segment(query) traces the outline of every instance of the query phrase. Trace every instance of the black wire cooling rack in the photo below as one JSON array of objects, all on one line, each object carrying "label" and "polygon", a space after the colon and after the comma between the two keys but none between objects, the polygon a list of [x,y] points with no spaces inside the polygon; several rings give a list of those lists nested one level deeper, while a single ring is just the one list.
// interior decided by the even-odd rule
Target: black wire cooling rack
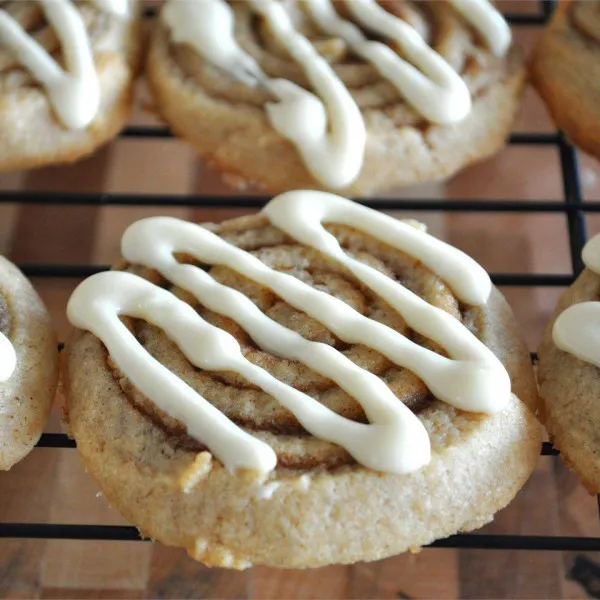
[{"label": "black wire cooling rack", "polygon": [[[457,211],[495,213],[556,213],[565,215],[568,232],[572,269],[572,275],[517,273],[491,275],[496,286],[568,286],[582,269],[581,252],[587,240],[585,213],[600,212],[600,201],[584,202],[581,189],[577,153],[561,133],[515,133],[510,136],[509,144],[523,146],[553,146],[559,150],[564,201],[535,201],[470,199],[436,200],[429,201],[388,198],[364,198],[359,200],[363,205],[382,210]],[[226,204],[227,208],[261,208],[269,198],[261,197],[194,195],[166,195],[86,193],[60,193],[37,191],[0,191],[0,203],[33,204],[116,206],[222,207]],[[600,537],[580,537],[474,534],[456,535],[433,543],[431,547],[474,549],[571,551],[577,552],[600,551]],[[43,523],[0,523],[0,538],[84,540],[143,541],[136,528],[132,526]],[[25,274],[32,277],[81,278],[105,269],[109,266],[46,264],[20,265]],[[552,13],[554,0],[540,0],[537,13],[505,15],[511,24],[517,26],[540,26],[546,23]],[[133,126],[125,128],[119,136],[123,138],[163,139],[173,136],[166,127]],[[75,443],[64,434],[48,433],[41,437],[37,448],[75,448]],[[542,456],[556,456],[558,453],[549,442],[544,442],[541,449]],[[153,12],[149,10],[146,16],[152,17]]]}]

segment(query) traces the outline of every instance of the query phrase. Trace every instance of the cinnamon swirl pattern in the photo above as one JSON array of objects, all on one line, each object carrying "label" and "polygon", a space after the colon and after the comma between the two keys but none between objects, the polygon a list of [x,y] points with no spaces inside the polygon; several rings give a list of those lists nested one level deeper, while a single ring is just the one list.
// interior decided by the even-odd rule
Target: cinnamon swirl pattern
[{"label": "cinnamon swirl pattern", "polygon": [[0,5],[0,92],[2,99],[0,114],[1,145],[0,150],[0,169],[15,169],[55,162],[72,161],[85,155],[114,136],[126,120],[131,104],[132,85],[139,57],[137,10],[133,0],[96,0],[92,2],[75,2],[71,0],[35,1],[26,2],[5,0]]},{"label": "cinnamon swirl pattern", "polygon": [[533,82],[549,110],[557,126],[564,130],[572,141],[586,151],[600,159],[600,110],[597,100],[600,90],[600,85],[597,74],[600,57],[600,4],[596,1],[573,0],[559,4],[548,27],[540,36],[531,61],[531,73]]},{"label": "cinnamon swirl pattern", "polygon": [[542,416],[551,438],[565,460],[579,476],[591,494],[600,493],[600,440],[598,436],[598,428],[600,424],[600,412],[597,407],[597,400],[600,389],[598,382],[600,356],[600,236],[596,236],[585,247],[583,257],[586,269],[576,281],[561,297],[553,319],[546,329],[540,349],[539,377],[544,405]]},{"label": "cinnamon swirl pattern", "polygon": [[[511,498],[530,473],[540,446],[535,420],[516,394],[535,408],[535,387],[526,354],[514,332],[510,312],[483,269],[467,256],[425,233],[418,224],[399,222],[329,193],[301,191],[277,196],[259,215],[205,227],[167,218],[146,219],[129,227],[121,242],[125,268],[93,276],[78,286],[68,305],[69,320],[80,329],[68,347],[68,422],[87,467],[113,504],[146,533],[166,543],[185,547],[196,558],[208,564],[239,567],[260,563],[294,567],[361,560],[392,554],[485,521]],[[437,477],[465,476],[476,473],[461,498],[468,503],[442,509],[459,512],[433,527],[424,513],[413,530],[406,522],[382,537],[374,531],[363,548],[356,539],[346,549],[344,537],[324,516],[324,493],[352,512],[368,508],[359,499],[367,486],[382,501],[394,486],[405,486],[424,502]],[[410,514],[413,506],[400,494],[394,509]],[[306,548],[293,550],[301,529],[307,526]],[[467,458],[481,442],[487,447],[482,456]],[[504,469],[516,470],[503,483],[496,480]],[[508,438],[497,436],[498,426],[509,432]],[[494,494],[483,490],[494,480]]]},{"label": "cinnamon swirl pattern", "polygon": [[[373,0],[281,2],[277,0],[252,0],[248,2],[174,0],[166,4],[149,54],[148,73],[160,111],[174,129],[220,167],[276,190],[305,187],[362,191],[442,177],[496,150],[503,142],[524,77],[517,53],[510,48],[510,29],[488,0],[454,0],[449,3],[388,2],[380,4]],[[457,152],[456,143],[465,143],[464,151]]]},{"label": "cinnamon swirl pattern", "polygon": [[0,470],[7,470],[28,454],[39,438],[45,425],[56,390],[58,374],[58,359],[57,344],[49,317],[40,299],[29,283],[14,265],[0,256]]}]

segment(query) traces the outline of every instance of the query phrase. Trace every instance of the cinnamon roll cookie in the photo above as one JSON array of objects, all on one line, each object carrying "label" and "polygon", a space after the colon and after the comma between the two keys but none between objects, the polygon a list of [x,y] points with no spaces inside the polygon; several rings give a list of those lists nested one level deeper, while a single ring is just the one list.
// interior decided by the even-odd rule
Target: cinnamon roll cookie
[{"label": "cinnamon roll cookie", "polygon": [[547,106],[556,124],[570,137],[572,141],[586,151],[600,158],[600,107],[598,101],[600,94],[600,3],[596,0],[569,0],[559,4],[548,27],[541,35],[532,57],[531,66],[532,80]]},{"label": "cinnamon roll cookie", "polygon": [[487,0],[415,1],[389,0],[379,3],[374,0],[255,0],[227,2],[223,0],[169,0],[155,29],[146,71],[159,111],[175,132],[192,143],[201,155],[242,182],[254,182],[276,192],[300,188],[340,190],[356,194],[448,177],[466,165],[497,152],[509,131],[524,81],[524,69],[519,51],[512,46],[509,26]]},{"label": "cinnamon roll cookie", "polygon": [[45,425],[56,391],[58,372],[58,358],[57,343],[47,311],[31,285],[14,265],[0,256],[0,470],[7,470],[29,453],[39,438]]},{"label": "cinnamon roll cookie", "polygon": [[296,191],[274,198],[259,215],[202,226],[170,218],[151,218],[132,224],[122,239],[123,264],[117,270],[92,276],[78,287],[68,303],[68,317],[78,329],[67,349],[67,422],[86,467],[108,499],[146,536],[186,549],[192,557],[207,564],[235,568],[259,564],[298,568],[377,559],[430,543],[437,538],[480,527],[513,498],[533,470],[540,448],[539,426],[533,416],[537,396],[529,356],[518,337],[512,313],[484,270],[465,254],[428,235],[417,222],[401,222],[326,192]]},{"label": "cinnamon roll cookie", "polygon": [[587,489],[594,494],[600,493],[600,411],[598,406],[600,390],[600,236],[596,236],[586,246],[582,255],[587,268],[569,289],[561,296],[555,314],[545,331],[539,351],[539,378],[543,409],[540,413],[551,439],[568,465],[576,472]]},{"label": "cinnamon roll cookie", "polygon": [[140,46],[139,29],[135,0],[96,0],[83,2],[68,0],[0,0],[0,170],[12,170],[73,161],[84,157],[114,137],[124,125],[131,108],[134,79],[139,61]]}]

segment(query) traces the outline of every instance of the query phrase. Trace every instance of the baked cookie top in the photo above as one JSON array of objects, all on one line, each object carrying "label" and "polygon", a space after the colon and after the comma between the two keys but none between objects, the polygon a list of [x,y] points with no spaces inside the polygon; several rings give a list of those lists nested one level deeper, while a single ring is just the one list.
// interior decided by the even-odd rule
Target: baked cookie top
[{"label": "baked cookie top", "polygon": [[[502,361],[509,367],[515,391],[530,403],[534,402],[526,353],[505,340],[514,334],[514,326],[503,314],[489,315],[489,307],[501,304],[487,274],[477,263],[458,250],[428,235],[418,223],[398,221],[329,193],[298,191],[275,197],[260,214],[204,227],[169,218],[151,218],[132,225],[123,236],[122,253],[127,262],[120,271],[98,274],[81,283],[70,300],[67,311],[72,324],[99,337],[106,346],[108,367],[129,401],[167,435],[169,445],[198,452],[207,449],[231,472],[248,471],[263,479],[277,466],[296,469],[359,463],[377,471],[409,474],[428,463],[432,453],[452,445],[453,438],[477,427],[484,415],[500,412],[511,399],[511,379]],[[507,326],[498,334],[495,318]]]},{"label": "baked cookie top", "polygon": [[123,24],[129,21],[133,13],[133,0],[95,0],[91,2],[81,2],[66,0],[41,1],[3,0],[0,4],[0,37],[2,44],[0,51],[0,94],[38,86],[44,89],[61,124],[68,129],[83,129],[90,125],[100,111],[101,93],[98,71],[113,53],[124,51]]},{"label": "baked cookie top", "polygon": [[399,128],[406,126],[426,130],[431,124],[456,125],[470,113],[473,102],[491,86],[507,76],[509,66],[510,28],[488,0],[453,0],[449,2],[376,2],[372,0],[295,2],[257,1],[228,3],[224,0],[190,1],[170,0],[161,15],[170,37],[170,55],[186,77],[195,82],[208,94],[218,100],[260,108],[264,106],[270,123],[277,132],[293,143],[310,173],[323,186],[333,190],[348,187],[359,175],[364,158],[368,130],[375,131],[384,113],[386,127]]},{"label": "baked cookie top", "polygon": [[379,559],[485,523],[517,493],[539,458],[540,427],[528,408],[537,410],[536,389],[529,355],[520,341],[512,313],[482,267],[462,252],[428,235],[423,226],[413,221],[399,221],[332,194],[298,190],[274,198],[259,214],[214,224],[198,225],[170,218],[149,218],[130,225],[122,240],[123,262],[114,271],[96,274],[78,286],[68,304],[68,318],[78,328],[66,347],[66,421],[86,468],[111,503],[146,536],[185,549],[204,564],[233,568],[262,564],[290,568]]}]

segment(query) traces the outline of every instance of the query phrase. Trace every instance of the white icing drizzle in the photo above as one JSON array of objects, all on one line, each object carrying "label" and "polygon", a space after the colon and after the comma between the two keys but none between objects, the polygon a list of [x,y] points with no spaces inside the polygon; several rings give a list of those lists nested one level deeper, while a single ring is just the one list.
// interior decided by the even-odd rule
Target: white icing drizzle
[{"label": "white icing drizzle", "polygon": [[130,15],[131,5],[131,0],[94,0],[95,5],[101,10],[105,10],[111,13],[120,17],[126,17]]},{"label": "white icing drizzle", "polygon": [[428,45],[414,28],[387,11],[374,0],[353,0],[346,3],[354,18],[365,28],[387,38],[396,44],[415,66],[404,60],[388,45],[378,42],[370,41],[357,26],[339,16],[330,0],[305,0],[304,4],[317,25],[329,35],[343,39],[357,55],[374,65],[378,72],[398,89],[412,107],[430,121],[448,124],[458,122],[465,118],[471,110],[470,92],[462,79],[443,58]]},{"label": "white icing drizzle", "polygon": [[249,4],[268,21],[275,34],[291,55],[303,68],[307,77],[324,101],[290,81],[270,78],[263,72],[253,58],[242,50],[235,40],[233,29],[234,24],[232,8],[223,0],[173,0],[164,7],[163,16],[176,42],[189,44],[202,56],[214,64],[232,73],[247,83],[262,82],[278,101],[266,105],[267,114],[273,127],[296,146],[307,168],[315,178],[326,186],[337,189],[350,185],[359,174],[362,165],[366,140],[366,130],[361,114],[350,93],[332,69],[306,38],[297,32],[283,6],[274,0],[249,0]]},{"label": "white icing drizzle", "polygon": [[255,60],[238,46],[234,36],[234,17],[232,9],[226,2],[219,0],[206,0],[199,2],[192,0],[166,2],[160,17],[170,29],[172,40],[177,43],[188,44],[209,62],[226,71],[230,72],[247,84],[256,84],[256,78],[264,76]]},{"label": "white icing drizzle", "polygon": [[501,56],[505,54],[510,46],[512,38],[510,27],[503,17],[488,0],[448,0],[463,17],[467,21],[478,31],[496,56]]},{"label": "white icing drizzle", "polygon": [[[336,189],[348,186],[356,179],[362,166],[366,138],[365,127],[360,111],[343,83],[307,39],[296,30],[282,3],[275,0],[248,0],[252,9],[266,19],[275,37],[302,67],[316,92],[324,101],[290,81],[270,79],[260,68],[254,59],[237,44],[234,34],[234,19],[232,10],[225,0],[169,0],[162,14],[175,42],[189,44],[205,59],[251,85],[262,82],[279,101],[266,105],[267,115],[272,125],[279,133],[294,143],[312,175],[324,185]],[[344,39],[354,52],[374,65],[380,73],[396,87],[414,109],[432,122],[446,124],[456,123],[466,117],[471,108],[471,98],[466,84],[442,57],[429,46],[412,26],[388,12],[374,0],[346,0],[346,4],[355,19],[366,29],[397,44],[410,63],[385,44],[368,40],[357,26],[339,17],[331,0],[304,0],[304,5],[317,26],[329,34]],[[510,44],[510,29],[502,17],[487,0],[450,0],[456,9],[482,34],[494,53],[502,55]]]},{"label": "white icing drizzle", "polygon": [[[47,91],[48,96],[57,116],[64,126],[73,130],[85,129],[95,119],[100,106],[100,87],[88,33],[81,14],[76,6],[69,0],[39,0],[47,19],[60,41],[66,64],[66,71],[61,67],[40,44],[23,29],[20,24],[4,10],[0,10],[0,43],[9,47],[16,58]],[[130,0],[94,0],[97,6],[121,17],[125,17],[129,14]]]},{"label": "white icing drizzle", "polygon": [[[588,301],[572,305],[559,315],[554,324],[552,334],[555,345],[560,349],[571,354],[584,361],[594,365],[600,368],[600,301]],[[586,244],[582,255],[585,265],[592,271],[600,276],[600,235],[597,235]]]},{"label": "white icing drizzle", "polygon": [[272,396],[295,415],[304,428],[317,437],[343,446],[358,462],[373,469],[397,473],[412,472],[430,461],[430,444],[426,430],[418,418],[398,399],[380,378],[364,370],[330,346],[308,340],[270,319],[245,295],[218,282],[198,267],[178,263],[173,254],[181,252],[194,256],[203,264],[226,266],[268,288],[287,302],[323,323],[343,341],[369,346],[417,374],[437,397],[463,410],[492,413],[502,409],[510,397],[510,378],[497,358],[455,318],[432,306],[381,273],[346,255],[333,236],[324,229],[321,222],[335,222],[353,226],[412,256],[437,271],[466,303],[485,303],[492,287],[485,271],[466,255],[421,231],[332,194],[303,191],[286,193],[272,200],[263,211],[270,221],[298,242],[311,246],[345,265],[363,283],[400,312],[410,327],[443,346],[452,358],[446,358],[416,344],[385,325],[364,317],[345,303],[282,272],[273,271],[253,255],[235,247],[201,226],[170,218],[149,218],[131,225],[122,239],[122,254],[128,261],[158,270],[168,281],[190,292],[202,305],[237,322],[259,347],[275,355],[296,360],[333,381],[362,404],[370,424],[366,425],[346,420],[307,395],[279,381],[264,370],[245,359],[232,335],[205,322],[194,309],[167,291],[127,272],[99,273],[80,284],[69,301],[68,316],[73,325],[90,331],[103,341],[115,362],[137,388],[169,415],[187,424],[189,434],[204,443],[229,469],[250,468],[265,474],[275,467],[276,457],[270,447],[241,430],[198,394],[149,355],[118,318],[122,314],[144,319],[163,329],[193,364],[205,370],[234,371]]},{"label": "white icing drizzle", "polygon": [[16,367],[16,354],[13,346],[8,338],[0,331],[0,383],[8,380],[12,375]]},{"label": "white icing drizzle", "polygon": [[224,351],[233,350],[233,357],[239,353],[234,338],[216,335],[214,329],[203,321],[190,306],[176,299],[172,294],[128,273],[101,273],[86,280],[78,286],[70,299],[67,310],[69,319],[73,325],[91,331],[104,342],[113,360],[129,378],[135,387],[171,416],[185,422],[189,434],[207,445],[213,453],[231,470],[247,468],[268,472],[275,467],[276,457],[269,446],[245,433],[185,383],[143,350],[135,338],[118,318],[122,314],[147,320],[168,331],[171,338],[176,341],[191,362],[205,369],[215,365],[218,361],[211,362],[211,345]]}]

